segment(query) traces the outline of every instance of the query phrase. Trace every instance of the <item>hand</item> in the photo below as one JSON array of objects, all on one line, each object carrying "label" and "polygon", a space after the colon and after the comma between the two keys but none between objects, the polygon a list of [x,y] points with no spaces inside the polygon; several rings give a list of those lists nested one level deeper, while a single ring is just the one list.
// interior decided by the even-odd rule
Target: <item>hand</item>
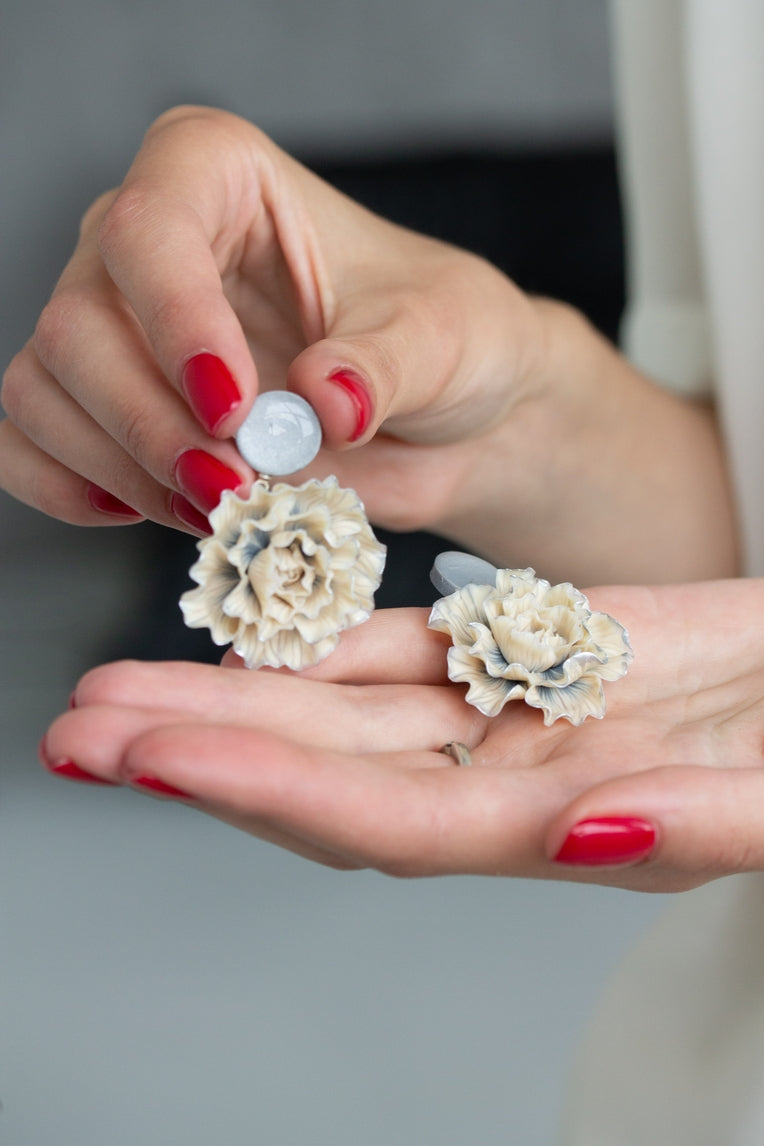
[{"label": "hand", "polygon": [[[444,677],[447,638],[426,629],[422,610],[378,611],[367,624],[344,634],[337,652],[304,675],[178,664],[115,664],[89,672],[76,689],[76,707],[52,724],[42,749],[47,766],[63,775],[120,783],[179,798],[246,831],[341,869],[368,866],[402,876],[466,873],[569,879],[656,891],[681,890],[731,872],[764,869],[764,773],[761,768],[764,737],[764,581],[736,581],[661,588],[609,588],[589,592],[591,606],[615,615],[629,629],[636,657],[627,678],[607,686],[608,714],[574,729],[562,719],[546,729],[538,712],[516,702],[490,721],[465,703],[462,690]],[[474,766],[461,768],[438,750],[452,739],[470,746]]]},{"label": "hand", "polygon": [[326,444],[310,471],[357,489],[374,523],[396,530],[427,528],[506,567],[532,564],[549,579],[579,582],[681,580],[728,575],[736,569],[736,538],[725,465],[712,411],[675,399],[641,376],[577,314],[561,304],[528,297],[504,276],[475,256],[392,225],[355,204],[288,157],[254,126],[226,112],[179,107],[156,120],[120,189],[97,200],[83,220],[80,242],[39,322],[35,336],[8,368],[1,397],[9,417],[0,425],[0,487],[54,516],[79,524],[125,523],[147,517],[201,534],[224,488],[247,490],[253,476],[231,440],[260,388],[290,387],[315,406]]},{"label": "hand", "polygon": [[[0,428],[0,484],[21,499],[74,524],[98,524],[146,517],[199,532],[224,487],[247,487],[253,476],[230,440],[260,388],[288,386],[304,395],[318,412],[330,452],[369,441],[380,427],[400,439],[430,446],[485,431],[522,395],[523,376],[538,326],[531,303],[499,273],[473,256],[391,225],[350,201],[287,156],[251,124],[225,112],[180,107],[154,123],[121,188],[99,199],[84,217],[79,244],[38,324],[35,336],[9,367],[2,395],[8,418]],[[450,449],[432,455],[392,440],[391,464],[405,457],[406,467],[395,483],[379,480],[371,495],[379,524],[412,525],[439,517],[460,477]],[[323,464],[326,472],[338,471],[337,454]]]}]

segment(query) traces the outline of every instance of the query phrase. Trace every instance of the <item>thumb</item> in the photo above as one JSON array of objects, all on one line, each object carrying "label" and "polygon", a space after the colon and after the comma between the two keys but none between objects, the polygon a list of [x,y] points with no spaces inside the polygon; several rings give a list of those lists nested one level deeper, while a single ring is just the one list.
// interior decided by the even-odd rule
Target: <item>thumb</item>
[{"label": "thumb", "polygon": [[764,773],[754,768],[720,769],[690,765],[662,767],[609,780],[588,790],[565,808],[551,825],[546,838],[546,852],[560,870],[580,878],[582,869],[588,869],[601,882],[650,891],[680,891],[728,874],[764,870]]},{"label": "thumb", "polygon": [[[437,306],[424,293],[406,289],[396,297],[392,286],[384,295],[394,295],[391,301],[377,293],[353,302],[352,310],[327,338],[312,344],[294,359],[287,374],[287,387],[303,396],[314,408],[322,424],[325,447],[334,450],[368,442],[384,424],[385,433],[407,441],[426,445],[454,442],[487,425],[506,401],[505,389],[489,387],[486,394],[478,371],[465,371],[465,349],[457,320],[449,321],[447,301]],[[433,321],[433,310],[439,311],[438,321]]]}]

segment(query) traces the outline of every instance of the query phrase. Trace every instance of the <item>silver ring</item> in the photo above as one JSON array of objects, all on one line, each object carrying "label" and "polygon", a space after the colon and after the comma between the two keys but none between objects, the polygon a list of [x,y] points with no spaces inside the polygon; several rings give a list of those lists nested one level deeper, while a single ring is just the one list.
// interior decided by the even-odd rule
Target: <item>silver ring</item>
[{"label": "silver ring", "polygon": [[439,751],[453,758],[457,765],[464,767],[472,765],[472,760],[471,753],[467,746],[463,743],[454,741],[446,744]]}]

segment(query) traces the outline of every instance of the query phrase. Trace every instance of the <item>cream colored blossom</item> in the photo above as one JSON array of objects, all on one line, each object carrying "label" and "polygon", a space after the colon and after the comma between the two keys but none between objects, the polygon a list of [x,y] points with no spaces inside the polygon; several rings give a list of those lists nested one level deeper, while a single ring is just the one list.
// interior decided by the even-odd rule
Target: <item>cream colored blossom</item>
[{"label": "cream colored blossom", "polygon": [[198,587],[183,594],[180,603],[186,624],[193,628],[209,627],[214,642],[219,645],[231,644],[249,668],[286,666],[296,671],[319,662],[335,648],[341,631],[366,621],[374,608],[373,594],[379,586],[387,550],[375,539],[356,491],[340,488],[335,477],[320,481],[312,479],[297,488],[281,482],[270,487],[257,481],[246,501],[227,490],[209,519],[214,534],[198,543],[200,556],[189,572]]},{"label": "cream colored blossom", "polygon": [[607,613],[591,612],[585,595],[566,582],[555,586],[535,576],[534,570],[498,570],[495,586],[469,584],[434,603],[428,627],[450,634],[454,643],[448,653],[448,678],[469,685],[466,699],[488,717],[497,715],[508,701],[518,699],[543,710],[546,726],[563,716],[577,726],[589,715],[600,719],[606,712],[602,681],[614,681],[625,674],[633,655],[625,629]]}]

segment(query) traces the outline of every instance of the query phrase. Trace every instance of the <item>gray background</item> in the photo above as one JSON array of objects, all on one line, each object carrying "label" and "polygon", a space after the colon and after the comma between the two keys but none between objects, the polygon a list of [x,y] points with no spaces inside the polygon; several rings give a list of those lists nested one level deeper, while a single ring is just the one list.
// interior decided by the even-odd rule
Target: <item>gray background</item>
[{"label": "gray background", "polygon": [[[243,1146],[344,1146],[545,1144],[554,1142],[569,1057],[607,973],[662,905],[661,899],[559,884],[463,879],[400,884],[370,873],[340,875],[314,867],[181,808],[122,792],[94,790],[50,779],[35,763],[36,742],[83,670],[103,657],[113,632],[143,620],[135,530],[81,531],[57,524],[2,498],[0,508],[0,1139],[3,1146]],[[91,198],[118,180],[152,117],[178,101],[200,101],[228,107],[257,121],[289,149],[340,156],[402,152],[469,142],[517,148],[606,140],[612,127],[604,0],[474,0],[465,6],[428,0],[182,3],[178,0],[32,2],[5,4],[0,32],[0,147],[2,182],[0,356],[5,363],[26,337],[73,243],[78,217]]]}]

